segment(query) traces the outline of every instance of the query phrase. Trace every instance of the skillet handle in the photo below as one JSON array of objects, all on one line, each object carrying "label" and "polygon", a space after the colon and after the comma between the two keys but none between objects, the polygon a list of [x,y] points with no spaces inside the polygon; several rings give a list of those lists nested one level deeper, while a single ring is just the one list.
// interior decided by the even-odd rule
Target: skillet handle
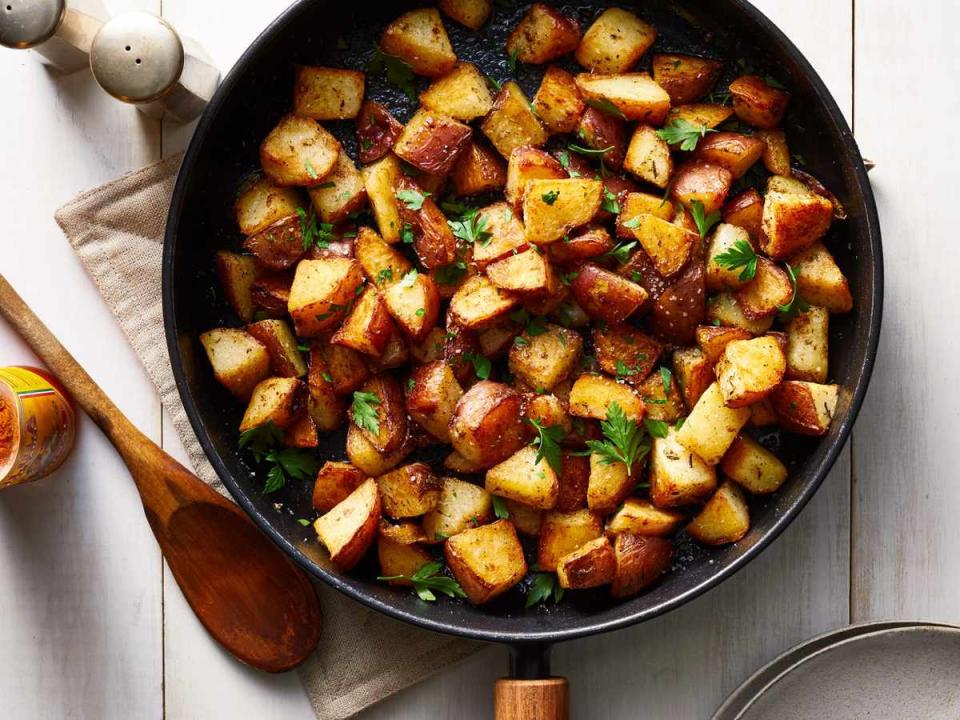
[{"label": "skillet handle", "polygon": [[569,684],[566,678],[550,676],[549,645],[523,645],[513,647],[510,659],[510,678],[500,678],[495,684],[494,703],[494,720],[569,720]]}]

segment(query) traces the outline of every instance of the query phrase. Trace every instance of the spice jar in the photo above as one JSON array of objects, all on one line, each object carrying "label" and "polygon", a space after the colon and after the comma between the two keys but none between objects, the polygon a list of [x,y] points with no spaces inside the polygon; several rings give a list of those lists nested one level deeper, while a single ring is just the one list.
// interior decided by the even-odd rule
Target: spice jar
[{"label": "spice jar", "polygon": [[74,445],[76,417],[72,401],[60,385],[43,370],[31,367],[15,366],[0,369],[0,489],[42,478],[57,469],[64,461]]}]

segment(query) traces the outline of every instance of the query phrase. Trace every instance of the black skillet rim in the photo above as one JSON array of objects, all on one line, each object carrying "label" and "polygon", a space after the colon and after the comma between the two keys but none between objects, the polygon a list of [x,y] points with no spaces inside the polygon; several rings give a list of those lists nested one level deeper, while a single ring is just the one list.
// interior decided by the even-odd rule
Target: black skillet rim
[{"label": "black skillet rim", "polygon": [[262,531],[308,573],[355,600],[388,616],[434,631],[484,641],[518,644],[552,643],[610,631],[648,620],[683,605],[729,578],[771,544],[796,517],[820,486],[847,441],[865,396],[874,365],[879,341],[883,298],[883,262],[879,219],[873,194],[857,144],[836,102],[822,80],[800,51],[776,25],[746,0],[726,0],[746,15],[798,65],[826,110],[846,152],[841,161],[852,166],[857,184],[862,192],[866,234],[874,259],[874,282],[870,302],[871,314],[864,318],[868,325],[868,342],[847,412],[833,441],[801,491],[754,545],[710,577],[661,603],[607,620],[578,622],[557,629],[524,631],[519,633],[468,629],[458,624],[418,616],[353,588],[336,575],[321,568],[286,540],[265,515],[258,511],[226,467],[211,441],[192,395],[180,355],[177,333],[172,273],[181,212],[186,199],[187,176],[192,172],[201,148],[222,105],[240,78],[251,66],[268,38],[281,31],[311,4],[311,0],[298,0],[265,28],[243,53],[228,73],[199,121],[180,168],[168,215],[164,241],[162,298],[166,341],[177,388],[191,424],[205,453],[218,475],[233,497]]}]

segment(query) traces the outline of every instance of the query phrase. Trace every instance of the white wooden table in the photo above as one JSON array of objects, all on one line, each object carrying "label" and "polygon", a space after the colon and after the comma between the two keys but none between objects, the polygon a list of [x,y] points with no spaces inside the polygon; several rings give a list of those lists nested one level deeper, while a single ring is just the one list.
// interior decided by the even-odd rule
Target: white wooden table
[{"label": "white wooden table", "polygon": [[[574,718],[704,718],[735,685],[760,664],[802,639],[846,623],[893,617],[960,620],[960,570],[954,546],[960,497],[960,445],[949,430],[960,417],[960,389],[955,376],[960,339],[955,329],[960,301],[954,169],[960,160],[960,137],[950,122],[960,109],[956,80],[960,64],[952,36],[960,14],[952,0],[925,0],[922,7],[892,0],[756,0],[811,59],[851,121],[864,153],[878,163],[872,174],[884,231],[887,279],[883,338],[871,388],[850,445],[813,501],[781,539],[731,581],[666,617],[616,634],[570,643],[554,651],[554,668],[573,682]],[[55,479],[0,493],[0,715],[11,720],[240,718],[308,720],[313,714],[295,676],[268,677],[238,665],[207,638],[165,569],[125,469],[102,435],[84,418],[76,453]],[[100,93],[87,73],[58,79],[21,52],[1,51],[0,56],[0,208],[0,268],[133,421],[174,453],[182,453],[146,375],[52,218],[53,210],[77,192],[184,148],[192,128],[163,127]],[[504,651],[493,649],[375,707],[363,718],[487,718],[491,712],[491,681],[505,669]],[[200,39],[225,70],[267,22],[285,7],[285,0],[229,4],[216,0],[114,0],[113,12],[136,8],[162,13],[184,32]],[[6,327],[0,327],[0,365],[32,359]]]}]

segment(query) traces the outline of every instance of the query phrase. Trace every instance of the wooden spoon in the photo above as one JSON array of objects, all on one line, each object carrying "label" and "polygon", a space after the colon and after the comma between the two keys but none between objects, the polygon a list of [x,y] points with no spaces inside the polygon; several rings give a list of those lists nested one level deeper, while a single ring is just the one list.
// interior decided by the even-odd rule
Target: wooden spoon
[{"label": "wooden spoon", "polygon": [[205,628],[226,650],[245,663],[268,672],[283,672],[300,664],[318,644],[322,616],[315,592],[306,575],[275,545],[259,531],[241,509],[210,488],[163,451],[129,421],[0,275],[0,313],[17,331],[115,446],[133,476],[148,520],[164,556],[185,597]]}]

